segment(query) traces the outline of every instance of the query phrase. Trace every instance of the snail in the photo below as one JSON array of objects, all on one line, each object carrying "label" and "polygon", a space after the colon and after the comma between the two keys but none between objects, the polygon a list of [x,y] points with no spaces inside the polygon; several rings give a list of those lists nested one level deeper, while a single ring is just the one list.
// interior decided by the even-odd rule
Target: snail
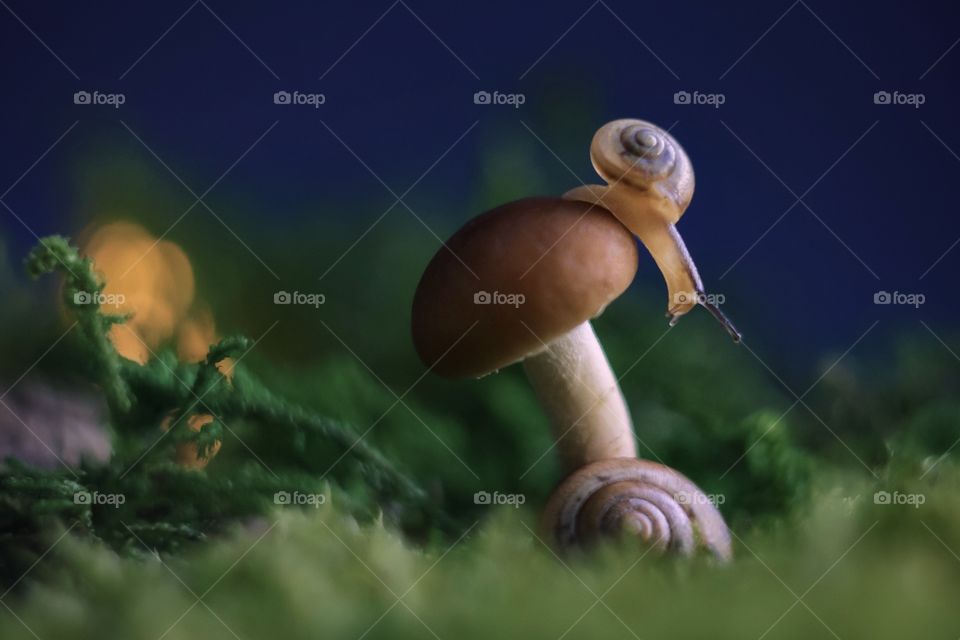
[{"label": "snail", "polygon": [[473,218],[446,241],[426,267],[413,297],[411,325],[414,345],[422,361],[436,374],[451,378],[480,378],[520,362],[550,423],[563,468],[570,474],[550,497],[544,518],[546,532],[558,547],[585,546],[599,538],[628,531],[657,548],[688,555],[701,546],[720,559],[730,558],[730,538],[721,515],[692,482],[669,467],[639,460],[626,401],[591,324],[633,281],[638,265],[637,235],[663,270],[672,296],[689,296],[668,308],[672,323],[698,303],[707,307],[737,340],[740,334],[718,309],[704,300],[702,282],[674,226],[693,195],[693,173],[683,149],[665,132],[643,121],[619,120],[600,128],[591,147],[594,165],[611,186],[580,187],[561,197],[530,197],[502,205]]},{"label": "snail", "polygon": [[554,545],[562,549],[589,545],[604,537],[633,536],[658,551],[690,557],[700,546],[721,562],[732,557],[731,538],[722,516],[713,503],[692,481],[669,467],[649,461],[627,458],[614,458],[591,463],[578,469],[564,480],[553,492],[544,510],[540,527]]},{"label": "snail", "polygon": [[606,124],[596,132],[590,147],[591,162],[598,173],[609,186],[591,185],[581,186],[564,194],[565,198],[584,201],[607,208],[632,232],[640,239],[662,271],[668,287],[668,316],[671,326],[698,304],[707,309],[722,325],[735,341],[739,342],[742,336],[732,323],[705,293],[701,278],[681,236],[675,226],[687,208],[693,196],[695,181],[692,165],[685,151],[669,133],[649,122],[632,119],[620,119]]}]

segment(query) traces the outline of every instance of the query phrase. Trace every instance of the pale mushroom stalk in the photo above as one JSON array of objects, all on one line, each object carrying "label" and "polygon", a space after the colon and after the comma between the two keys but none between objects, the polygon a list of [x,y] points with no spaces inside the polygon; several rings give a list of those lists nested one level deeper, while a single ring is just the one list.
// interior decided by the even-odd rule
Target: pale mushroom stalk
[{"label": "pale mushroom stalk", "polygon": [[523,361],[524,370],[540,402],[548,416],[563,468],[573,470],[594,461],[623,457],[631,458],[637,455],[629,412],[618,384],[589,320],[551,342],[543,351]]}]

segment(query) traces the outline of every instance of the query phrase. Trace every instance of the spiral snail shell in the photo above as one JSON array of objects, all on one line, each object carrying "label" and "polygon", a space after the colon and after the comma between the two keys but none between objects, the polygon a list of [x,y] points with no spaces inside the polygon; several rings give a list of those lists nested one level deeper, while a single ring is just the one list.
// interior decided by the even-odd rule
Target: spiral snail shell
[{"label": "spiral snail shell", "polygon": [[733,556],[730,534],[721,514],[708,498],[692,481],[673,469],[650,461],[627,458],[615,458],[592,463],[580,468],[565,479],[553,492],[544,511],[542,523],[543,530],[556,546],[562,549],[587,546],[601,538],[632,535],[659,551],[691,557],[700,547],[720,561],[727,561]]},{"label": "spiral snail shell", "polygon": [[612,186],[624,185],[646,191],[652,189],[675,205],[668,214],[672,222],[677,222],[692,198],[695,182],[692,164],[683,149],[671,135],[656,125],[642,120],[630,119],[619,119],[606,124],[597,131],[592,141],[590,151],[592,163],[600,176]]}]

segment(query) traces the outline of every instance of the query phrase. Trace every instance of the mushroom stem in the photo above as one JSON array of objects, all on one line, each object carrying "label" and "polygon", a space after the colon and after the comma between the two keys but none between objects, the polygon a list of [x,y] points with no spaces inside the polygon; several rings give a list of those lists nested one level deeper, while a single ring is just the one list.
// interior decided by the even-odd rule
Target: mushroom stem
[{"label": "mushroom stem", "polygon": [[564,469],[572,471],[594,461],[624,457],[636,458],[637,454],[629,413],[618,383],[588,320],[552,342],[543,352],[525,359],[524,368],[539,400],[548,415]]}]

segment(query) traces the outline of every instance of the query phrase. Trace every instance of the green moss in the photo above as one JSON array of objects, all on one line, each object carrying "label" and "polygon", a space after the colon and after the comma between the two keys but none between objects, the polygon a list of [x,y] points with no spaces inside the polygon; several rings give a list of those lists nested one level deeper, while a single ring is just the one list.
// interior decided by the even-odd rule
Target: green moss
[{"label": "green moss", "polygon": [[[535,537],[532,513],[507,510],[469,529],[463,538],[419,550],[378,524],[359,527],[332,504],[315,510],[271,512],[216,543],[173,557],[158,557],[145,552],[137,559],[122,559],[101,546],[68,535],[34,571],[45,576],[17,606],[18,617],[39,637],[48,638],[154,637],[193,638],[268,637],[306,638],[529,637],[811,638],[910,637],[922,628],[925,638],[960,633],[954,605],[960,593],[960,563],[946,547],[960,548],[960,518],[955,499],[958,475],[952,467],[938,481],[922,486],[928,501],[920,508],[874,505],[871,485],[836,476],[818,484],[809,501],[795,509],[785,526],[737,532],[737,559],[729,566],[655,558],[630,547],[609,547],[587,557],[557,558]],[[20,621],[0,616],[3,638],[32,638]]]}]

